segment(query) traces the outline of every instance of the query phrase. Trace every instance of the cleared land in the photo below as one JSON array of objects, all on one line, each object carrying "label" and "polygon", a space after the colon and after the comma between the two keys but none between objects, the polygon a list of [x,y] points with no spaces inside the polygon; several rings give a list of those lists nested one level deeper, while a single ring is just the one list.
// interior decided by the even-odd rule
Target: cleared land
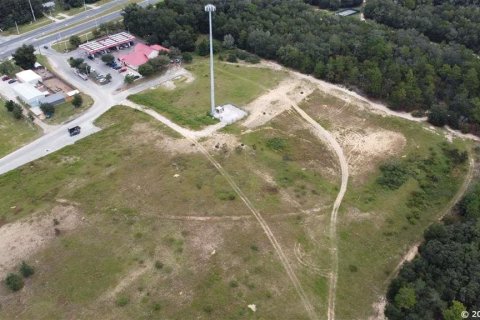
[{"label": "cleared land", "polygon": [[27,120],[23,119],[20,120],[14,119],[13,115],[9,112],[7,110],[4,106],[5,101],[0,99],[0,157],[2,157],[23,145],[33,140],[40,135],[40,131],[34,124]]},{"label": "cleared land", "polygon": [[[152,108],[180,125],[194,129],[198,129],[206,125],[217,123],[207,114],[210,108],[209,69],[208,59],[195,57],[194,62],[186,67],[194,76],[195,80],[189,82],[184,79],[175,82],[176,89],[172,90],[162,87],[128,97],[133,101]],[[221,105],[227,103],[232,103],[241,107],[248,103],[267,89],[276,86],[286,73],[265,69],[238,67],[234,65],[216,61],[215,69],[216,73],[216,104]]]},{"label": "cleared land", "polygon": [[[7,293],[5,287],[0,290],[1,315],[8,318],[22,311],[20,318],[27,319],[34,315],[41,319],[63,318],[74,313],[81,318],[142,319],[148,316],[183,319],[191,317],[222,318],[226,315],[241,318],[253,313],[246,306],[252,303],[257,305],[256,316],[280,319],[307,319],[304,310],[263,232],[224,179],[195,148],[143,114],[124,108],[116,108],[101,119],[98,124],[108,128],[76,144],[1,177],[0,189],[18,188],[19,192],[10,193],[1,204],[4,222],[20,223],[32,213],[52,219],[52,212],[61,212],[62,207],[81,217],[75,227],[62,230],[63,222],[55,226],[51,223],[51,233],[56,226],[60,231],[60,236],[49,238],[47,245],[38,247],[28,259],[39,271],[27,284],[28,289],[16,294]],[[255,204],[267,213],[282,242],[289,250],[293,258],[293,244],[303,233],[303,214],[296,206],[295,201],[306,206],[321,189],[332,189],[327,181],[315,182],[313,171],[303,172],[296,162],[286,162],[271,144],[268,132],[246,136],[246,142],[258,144],[257,155],[262,162],[273,161],[278,164],[278,182],[250,172],[251,181],[240,180],[239,184],[250,195],[256,195]],[[234,149],[219,148],[215,157],[222,159],[229,154],[238,161],[247,155]],[[299,148],[306,150],[310,144],[300,147],[303,141],[288,137],[288,149]],[[278,191],[280,182],[287,186],[284,192]],[[253,152],[253,146],[243,152]]]},{"label": "cleared land", "polygon": [[[0,231],[0,243],[13,243],[12,237],[2,240],[2,236],[29,224],[28,233],[39,237],[29,242],[29,250],[5,249],[6,253],[33,264],[38,272],[26,282],[26,289],[14,294],[0,287],[0,318],[39,319],[136,319],[157,318],[180,319],[198,318],[209,319],[308,319],[307,314],[277,255],[257,221],[226,180],[191,141],[184,139],[143,113],[124,107],[115,107],[97,122],[104,130],[62,150],[0,177],[2,223],[6,224]],[[385,290],[388,279],[406,249],[420,238],[425,227],[439,216],[457,191],[466,173],[466,163],[458,160],[470,144],[455,140],[451,145],[444,136],[419,124],[370,113],[362,102],[338,100],[317,90],[315,85],[293,75],[281,82],[286,73],[219,63],[217,81],[230,89],[218,94],[221,98],[238,99],[253,118],[230,126],[199,142],[228,173],[269,225],[319,318],[326,318],[331,267],[330,215],[340,184],[338,159],[290,106],[304,100],[299,106],[332,133],[345,151],[351,175],[347,193],[337,218],[339,271],[337,291],[337,319],[366,319],[374,313],[372,305]],[[174,83],[176,88],[159,88],[140,95],[151,107],[177,122],[195,128],[207,124],[198,120],[208,106],[208,90],[199,91],[209,81],[206,60],[199,60],[190,69],[198,80]],[[5,259],[10,266],[16,265],[12,259]],[[247,307],[255,303],[255,312]],[[274,89],[265,94],[267,85]]]}]

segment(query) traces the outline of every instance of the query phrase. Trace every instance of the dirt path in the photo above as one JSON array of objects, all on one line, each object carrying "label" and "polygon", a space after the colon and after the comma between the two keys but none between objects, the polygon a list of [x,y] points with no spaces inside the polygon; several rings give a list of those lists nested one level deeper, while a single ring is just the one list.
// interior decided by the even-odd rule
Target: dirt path
[{"label": "dirt path", "polygon": [[251,212],[258,222],[274,248],[287,274],[302,302],[310,319],[319,319],[292,267],[290,264],[286,255],[267,223],[262,216],[254,206],[228,173],[210,154],[196,139],[189,131],[177,125],[150,109],[129,105],[129,106],[144,112],[158,120],[191,141],[198,149],[215,167],[226,180]]},{"label": "dirt path", "polygon": [[332,267],[329,284],[328,309],[328,319],[331,320],[335,319],[336,288],[338,277],[338,258],[337,237],[336,228],[338,211],[347,189],[349,175],[348,170],[348,163],[342,148],[332,135],[312,118],[302,109],[292,102],[293,109],[306,121],[311,125],[313,133],[322,140],[326,142],[333,150],[337,156],[339,160],[341,171],[341,184],[339,192],[333,206],[331,214],[329,233],[331,243]]}]

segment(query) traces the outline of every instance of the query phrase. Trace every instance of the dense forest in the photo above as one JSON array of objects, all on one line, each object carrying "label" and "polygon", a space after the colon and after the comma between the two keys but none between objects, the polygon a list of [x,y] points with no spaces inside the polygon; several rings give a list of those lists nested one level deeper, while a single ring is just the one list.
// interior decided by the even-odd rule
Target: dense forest
[{"label": "dense forest", "polygon": [[[32,21],[33,19],[29,3],[28,1],[10,0],[0,0],[0,29],[5,30],[15,26],[15,20],[18,25],[26,23]],[[31,0],[32,6],[37,17],[41,17],[42,13],[42,0]]]},{"label": "dense forest", "polygon": [[[374,23],[324,14],[314,10],[305,1],[295,0],[239,0],[225,1],[212,1],[218,7],[214,17],[214,37],[221,41],[228,35],[233,36],[236,46],[268,59],[276,60],[287,66],[334,83],[339,83],[372,97],[384,100],[396,110],[415,111],[419,114],[428,111],[430,122],[440,126],[446,124],[466,132],[480,133],[480,61],[471,50],[457,44],[436,44],[416,30],[396,30]],[[204,8],[205,0],[166,0],[153,8],[143,8],[131,4],[123,13],[125,26],[131,31],[151,42],[170,44],[185,50],[192,50],[198,33],[208,33],[208,23]]]},{"label": "dense forest", "polygon": [[463,199],[457,207],[458,216],[445,224],[436,224],[427,229],[424,235],[425,241],[419,248],[419,255],[411,262],[403,266],[396,279],[392,281],[387,296],[388,302],[385,313],[389,320],[428,319],[443,319],[448,320],[461,319],[460,314],[466,310],[470,312],[480,310],[480,230],[479,226],[480,210],[480,184],[477,184]]},{"label": "dense forest", "polygon": [[415,1],[408,0],[396,3],[391,0],[373,0],[367,2],[364,13],[366,18],[372,19],[379,23],[398,29],[407,29],[412,28],[427,36],[431,40],[435,42],[454,42],[462,44],[476,51],[480,51],[480,7],[476,6],[454,6],[449,1],[439,5],[427,4],[416,4]]}]

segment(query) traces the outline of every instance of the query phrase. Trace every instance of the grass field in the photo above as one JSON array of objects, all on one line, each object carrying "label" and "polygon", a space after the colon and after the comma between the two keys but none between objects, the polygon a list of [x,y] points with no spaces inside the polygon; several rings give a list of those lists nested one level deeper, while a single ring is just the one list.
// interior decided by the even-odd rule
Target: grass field
[{"label": "grass field", "polygon": [[[151,317],[183,319],[192,317],[218,319],[247,317],[285,319],[307,319],[301,305],[266,237],[241,201],[228,195],[234,194],[224,179],[204,157],[170,131],[139,112],[117,106],[96,123],[106,129],[58,152],[0,177],[0,191],[18,190],[7,194],[0,205],[3,222],[12,222],[35,213],[40,216],[70,202],[86,220],[72,232],[66,232],[52,240],[48,246],[29,259],[38,272],[27,284],[28,289],[14,295],[0,288],[0,317],[9,318],[16,314],[20,319],[61,319],[74,314],[83,319],[105,319],[105,315],[112,319],[143,319]],[[284,244],[293,244],[304,228],[298,215],[280,215],[273,220]],[[256,204],[271,215],[277,214],[269,204],[275,202],[287,213],[291,204],[272,188],[267,199],[255,199]],[[259,145],[263,164],[272,159],[280,165],[281,157]],[[271,137],[258,135],[245,138],[248,143],[266,143]],[[240,182],[250,196],[269,185],[264,180],[257,189]],[[295,196],[294,184],[310,181],[309,172],[305,178],[297,177],[286,191]],[[213,217],[213,222],[190,220],[191,216]],[[285,164],[287,171],[299,169],[294,162]],[[254,315],[246,306],[255,303],[258,309]],[[233,215],[243,217],[238,221],[221,218]],[[243,156],[230,149],[230,153],[239,161]],[[224,157],[226,153],[222,150],[215,156]],[[289,143],[300,143],[290,138]],[[314,194],[307,193],[305,200]]]},{"label": "grass field", "polygon": [[94,100],[89,96],[82,93],[83,102],[82,106],[77,108],[73,106],[71,102],[65,102],[56,106],[55,107],[55,111],[54,115],[50,118],[45,120],[48,123],[55,124],[59,124],[74,118],[92,106]]},{"label": "grass field", "polygon": [[4,106],[4,101],[0,99],[0,158],[15,150],[25,144],[33,140],[41,134],[40,130],[33,124],[27,120],[24,119],[20,120],[16,120],[7,110]]},{"label": "grass field", "polygon": [[[207,115],[210,109],[210,95],[209,68],[208,59],[197,57],[192,64],[185,68],[194,74],[195,79],[192,83],[176,82],[177,88],[173,90],[162,88],[146,91],[142,93],[130,96],[129,99],[135,102],[152,108],[179,124],[194,129],[217,122]],[[285,77],[284,73],[271,70],[236,66],[217,61],[215,66],[216,76],[216,105],[231,103],[241,107],[251,101],[263,92],[279,83],[281,79]]]}]

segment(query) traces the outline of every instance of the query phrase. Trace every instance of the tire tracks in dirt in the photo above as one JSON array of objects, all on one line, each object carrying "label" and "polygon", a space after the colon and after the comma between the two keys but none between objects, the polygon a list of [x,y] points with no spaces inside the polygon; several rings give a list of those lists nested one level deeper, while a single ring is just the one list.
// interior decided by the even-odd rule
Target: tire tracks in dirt
[{"label": "tire tracks in dirt", "polygon": [[340,206],[347,189],[349,176],[348,169],[348,163],[342,148],[330,132],[325,129],[302,109],[292,101],[292,108],[311,126],[312,132],[319,138],[330,146],[336,154],[339,161],[341,172],[341,185],[332,209],[330,221],[329,233],[331,245],[331,253],[332,263],[329,284],[328,304],[327,315],[327,320],[335,320],[336,289],[338,277],[338,253],[337,232],[336,228],[338,212]]},{"label": "tire tracks in dirt", "polygon": [[156,112],[150,109],[142,108],[130,104],[129,106],[138,110],[142,111],[160,121],[192,142],[198,149],[214,166],[218,171],[227,181],[232,188],[251,212],[258,222],[272,245],[280,260],[280,261],[303,304],[309,318],[313,320],[319,319],[312,304],[309,300],[286,255],[281,246],[269,226],[260,213],[254,206],[228,173],[199,142],[195,139],[193,134],[186,129],[180,127],[174,124],[170,121],[161,121],[164,119],[159,115],[155,117]]}]

